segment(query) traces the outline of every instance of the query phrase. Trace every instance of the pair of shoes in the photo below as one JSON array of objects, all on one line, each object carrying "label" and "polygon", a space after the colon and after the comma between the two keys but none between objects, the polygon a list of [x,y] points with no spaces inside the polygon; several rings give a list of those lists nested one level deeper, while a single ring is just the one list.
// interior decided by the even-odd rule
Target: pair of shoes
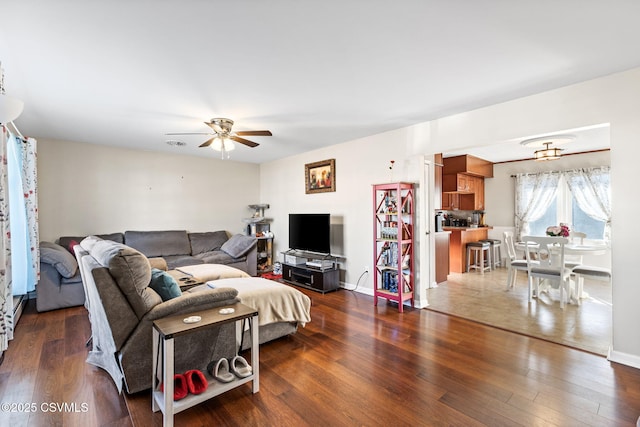
[{"label": "pair of shoes", "polygon": [[216,362],[212,361],[207,367],[207,371],[217,380],[223,383],[228,383],[234,380],[234,375],[229,372],[229,363],[227,359],[223,358]]},{"label": "pair of shoes", "polygon": [[248,363],[243,357],[238,355],[233,358],[231,362],[231,370],[237,377],[242,378],[246,378],[252,374],[252,367]]},{"label": "pair of shoes", "polygon": [[[188,393],[188,388],[186,378],[183,374],[174,374],[174,401],[180,400],[186,397]],[[164,385],[162,382],[160,385],[160,391],[164,392]]]},{"label": "pair of shoes", "polygon": [[214,363],[213,360],[207,367],[208,372],[217,380],[224,383],[230,382],[234,380],[234,374],[239,378],[246,378],[252,374],[252,369],[244,358],[240,356],[235,356],[231,361],[231,365],[227,359],[223,358]]},{"label": "pair of shoes", "polygon": [[200,394],[206,390],[208,386],[208,382],[204,374],[199,370],[196,369],[185,372],[184,376],[185,376],[189,392],[190,393],[195,395]]},{"label": "pair of shoes", "polygon": [[[194,394],[194,395],[202,393],[207,389],[208,385],[206,378],[202,372],[198,370],[190,370],[182,374],[174,374],[174,401],[180,400],[186,397],[188,393]],[[160,390],[164,392],[164,384],[160,384]]]}]

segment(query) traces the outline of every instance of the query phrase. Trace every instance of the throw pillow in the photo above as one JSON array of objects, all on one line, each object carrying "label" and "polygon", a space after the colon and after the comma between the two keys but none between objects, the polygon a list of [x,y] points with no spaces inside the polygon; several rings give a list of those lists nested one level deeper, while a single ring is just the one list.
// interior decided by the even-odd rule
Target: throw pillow
[{"label": "throw pillow", "polygon": [[69,243],[68,249],[71,254],[75,253],[74,251],[74,247],[79,244],[79,242],[75,240],[71,240]]},{"label": "throw pillow", "polygon": [[189,238],[191,246],[191,254],[194,255],[220,250],[221,247],[229,238],[226,231],[222,230],[221,231],[193,233],[189,233]]},{"label": "throw pillow", "polygon": [[221,246],[221,250],[229,255],[234,258],[238,258],[243,256],[249,252],[257,242],[256,238],[252,236],[247,236],[240,234],[236,234]]},{"label": "throw pillow", "polygon": [[149,286],[160,295],[163,301],[166,301],[181,296],[181,291],[179,286],[173,277],[165,271],[153,268],[151,270],[151,280]]},{"label": "throw pillow", "polygon": [[61,276],[67,278],[71,278],[76,274],[78,267],[75,257],[60,245],[53,243],[44,241],[40,243],[40,257],[41,261],[54,266]]}]

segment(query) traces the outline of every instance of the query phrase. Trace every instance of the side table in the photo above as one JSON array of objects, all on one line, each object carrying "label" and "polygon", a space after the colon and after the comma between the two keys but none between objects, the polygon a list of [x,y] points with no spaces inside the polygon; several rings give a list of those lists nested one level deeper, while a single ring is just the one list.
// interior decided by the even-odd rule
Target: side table
[{"label": "side table", "polygon": [[[218,307],[193,313],[172,316],[154,321],[153,326],[153,374],[152,409],[155,413],[159,410],[163,412],[163,425],[167,427],[173,426],[173,415],[252,380],[252,392],[256,394],[259,390],[259,366],[258,311],[241,303],[236,303],[231,305]],[[178,401],[173,401],[174,389],[174,338],[180,335],[191,333],[202,328],[218,326],[231,322],[235,322],[237,327],[244,324],[245,318],[249,321],[252,341],[251,358],[252,374],[245,378],[235,378],[231,383],[222,383],[212,378],[208,372],[204,372],[208,382],[208,387],[203,393],[196,395],[190,395]],[[164,386],[164,392],[159,389],[155,376],[159,364],[162,369],[162,382]],[[196,323],[185,323],[183,319],[195,315],[200,316],[201,320]],[[222,308],[233,308],[234,312],[230,314],[220,314]],[[158,345],[163,349],[158,361]]]}]

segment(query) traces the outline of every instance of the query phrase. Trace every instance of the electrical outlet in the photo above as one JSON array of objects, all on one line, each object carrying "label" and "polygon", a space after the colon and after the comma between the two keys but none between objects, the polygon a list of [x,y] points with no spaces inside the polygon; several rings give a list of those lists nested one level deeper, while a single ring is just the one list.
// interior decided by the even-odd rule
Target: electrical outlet
[{"label": "electrical outlet", "polygon": [[368,273],[369,271],[369,266],[364,266],[364,272]]}]

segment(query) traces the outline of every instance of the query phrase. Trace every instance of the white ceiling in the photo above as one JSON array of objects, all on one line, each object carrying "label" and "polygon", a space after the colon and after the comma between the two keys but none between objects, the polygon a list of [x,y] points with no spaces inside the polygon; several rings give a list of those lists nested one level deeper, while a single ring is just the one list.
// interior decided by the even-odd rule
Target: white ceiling
[{"label": "white ceiling", "polygon": [[404,0],[329,0],[314,2],[287,0],[181,0],[112,0],[103,2],[80,0],[3,0],[0,48],[7,94],[24,100],[26,110],[15,122],[24,135],[214,157],[220,154],[197,146],[207,138],[203,136],[180,137],[188,146],[180,148],[167,145],[167,132],[208,132],[202,121],[222,116],[235,120],[234,130],[270,129],[273,137],[249,137],[261,145],[255,149],[241,146],[231,153],[233,160],[259,163],[481,107],[640,66],[640,2],[633,0],[611,2],[587,0],[540,1]]}]

